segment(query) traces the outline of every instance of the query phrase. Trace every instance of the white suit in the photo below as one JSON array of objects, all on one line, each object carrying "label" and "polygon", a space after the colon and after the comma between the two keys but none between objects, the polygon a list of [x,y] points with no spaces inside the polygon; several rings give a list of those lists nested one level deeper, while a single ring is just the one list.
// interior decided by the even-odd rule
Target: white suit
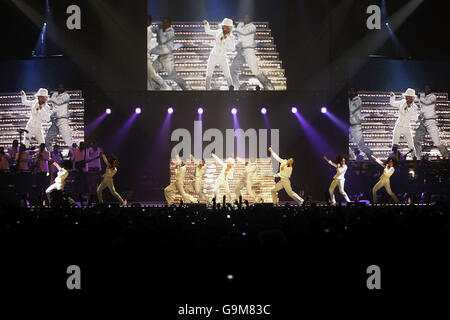
[{"label": "white suit", "polygon": [[[155,72],[159,72],[163,70],[167,72],[169,78],[176,82],[182,90],[191,90],[191,88],[180,75],[178,75],[175,69],[175,65],[174,56],[172,52],[172,47],[175,36],[174,29],[171,27],[167,28],[165,31],[159,28],[153,27],[152,26],[151,31],[157,34],[156,35],[158,45],[150,50],[149,55],[153,54],[158,55],[157,59],[153,63],[152,65]],[[166,87],[163,88],[167,89]]]},{"label": "white suit", "polygon": [[344,198],[345,198],[346,202],[350,202],[351,201],[348,196],[344,189],[345,181],[345,174],[348,168],[345,164],[343,165],[334,163],[330,160],[328,160],[328,163],[333,166],[337,169],[336,173],[333,178],[333,180],[329,188],[329,193],[331,201],[333,205],[336,204],[334,193],[334,191],[337,185],[339,187],[339,191]]},{"label": "white suit", "polygon": [[64,190],[65,180],[69,174],[69,171],[62,167],[56,162],[53,162],[53,165],[57,168],[58,172],[53,184],[48,187],[45,192],[50,199],[50,195],[53,190]]},{"label": "white suit", "polygon": [[[253,180],[257,170],[257,166],[256,163],[253,163],[247,162],[247,165],[245,165],[244,172],[240,180],[236,186],[235,192],[237,197],[241,196],[241,191],[245,186],[247,189],[247,191],[250,196],[254,198],[255,202],[260,202],[261,198],[257,195],[255,193],[252,189],[253,184]],[[237,161],[241,163],[245,163],[243,159],[237,158]]]},{"label": "white suit", "polygon": [[422,154],[422,146],[426,133],[428,132],[434,144],[439,150],[442,156],[447,159],[448,157],[448,152],[447,148],[443,145],[439,136],[439,131],[437,125],[437,116],[435,108],[437,98],[433,93],[426,95],[422,93],[419,100],[420,106],[420,124],[416,131],[414,138],[414,143],[416,151],[416,155],[419,160]]},{"label": "white suit", "polygon": [[35,137],[38,143],[39,144],[44,143],[44,136],[42,127],[42,123],[50,121],[50,110],[47,102],[40,106],[37,98],[31,101],[27,100],[26,95],[21,95],[21,100],[22,104],[26,106],[31,107],[31,112],[30,117],[27,123],[25,129],[29,132],[24,134],[23,143],[27,148],[29,147],[31,138]]},{"label": "white suit", "polygon": [[69,124],[69,114],[68,109],[70,98],[69,94],[66,92],[61,93],[55,92],[48,101],[53,105],[51,117],[52,124],[47,133],[45,140],[47,150],[52,150],[52,145],[59,131],[66,145],[70,147],[72,144],[72,133]]},{"label": "white suit", "polygon": [[377,204],[377,191],[382,188],[384,187],[389,195],[390,195],[398,204],[399,200],[396,195],[392,191],[390,185],[390,177],[394,174],[395,170],[394,167],[387,167],[389,166],[382,164],[384,163],[377,159],[376,158],[376,162],[381,165],[384,169],[383,173],[380,178],[380,179],[377,183],[373,188],[373,202]]},{"label": "white suit", "polygon": [[234,163],[229,160],[226,164],[219,158],[214,154],[212,156],[222,167],[221,172],[218,177],[215,184],[214,191],[214,197],[216,198],[216,202],[219,202],[217,198],[218,191],[221,186],[225,189],[225,193],[228,198],[228,202],[232,200],[231,194],[228,182],[228,180],[232,178],[233,176],[234,164],[233,165],[230,170],[229,168],[228,170],[228,162]]},{"label": "white suit", "polygon": [[237,91],[240,85],[239,78],[239,72],[243,64],[246,62],[251,71],[261,83],[266,90],[275,90],[272,84],[265,74],[259,69],[257,57],[256,58],[255,41],[254,39],[256,31],[256,26],[252,23],[245,24],[241,21],[235,29],[239,36],[236,47],[237,53],[231,65],[230,71],[234,87]]},{"label": "white suit", "polygon": [[390,96],[390,105],[399,109],[399,116],[395,124],[393,132],[393,136],[392,145],[398,145],[401,136],[403,135],[407,141],[408,148],[413,150],[412,157],[416,154],[411,131],[410,122],[411,120],[416,121],[418,120],[418,109],[414,102],[408,107],[405,99],[395,101],[395,96]]},{"label": "white suit", "polygon": [[174,196],[177,190],[178,190],[184,201],[188,203],[197,202],[195,198],[189,194],[185,192],[184,187],[184,182],[186,171],[186,165],[181,166],[181,160],[177,154],[176,157],[176,164],[179,166],[175,170],[175,182],[168,185],[164,190],[164,194],[167,202],[171,206],[174,202]]},{"label": "white suit", "polygon": [[[350,125],[349,130],[349,139],[363,152],[364,152],[369,159],[373,153],[369,147],[365,143],[363,135],[361,122],[362,118],[361,114],[362,104],[362,99],[358,96],[356,96],[351,99],[348,99],[349,107],[349,121]],[[352,154],[352,152],[349,153]]]},{"label": "white suit", "polygon": [[208,203],[209,203],[209,201],[203,191],[203,178],[206,172],[206,168],[204,164],[200,169],[199,166],[201,163],[201,161],[197,161],[192,155],[191,159],[195,166],[194,177],[193,184],[195,192],[198,194],[198,198],[200,201],[204,201]]},{"label": "white suit", "polygon": [[281,177],[280,181],[276,183],[275,187],[271,190],[272,194],[273,202],[276,206],[278,203],[278,192],[284,188],[287,194],[300,205],[305,201],[297,194],[293,191],[291,185],[290,181],[290,177],[292,173],[292,166],[287,165],[288,159],[281,159],[273,150],[271,153],[274,158],[280,163],[280,169],[278,173],[273,176],[276,177]]},{"label": "white suit", "polygon": [[103,176],[103,180],[97,188],[97,195],[99,202],[99,203],[103,203],[103,198],[102,194],[104,189],[108,188],[113,196],[118,199],[121,204],[124,206],[125,202],[121,196],[119,195],[115,189],[113,178],[114,176],[117,172],[117,167],[111,168],[108,160],[104,154],[102,154],[102,157],[104,161],[107,166],[105,172]]},{"label": "white suit", "polygon": [[213,48],[209,56],[207,64],[206,81],[206,90],[211,90],[211,80],[214,69],[216,65],[219,65],[223,72],[229,87],[233,84],[227,59],[227,51],[235,51],[235,37],[230,33],[225,39],[221,29],[211,30],[209,23],[204,26],[205,32],[215,38],[215,43]]},{"label": "white suit", "polygon": [[170,88],[165,82],[162,78],[155,70],[152,64],[151,56],[150,54],[151,50],[157,46],[157,42],[153,35],[153,27],[148,25],[147,30],[147,78],[148,90],[155,90],[153,82],[159,85],[160,90],[170,90]]}]

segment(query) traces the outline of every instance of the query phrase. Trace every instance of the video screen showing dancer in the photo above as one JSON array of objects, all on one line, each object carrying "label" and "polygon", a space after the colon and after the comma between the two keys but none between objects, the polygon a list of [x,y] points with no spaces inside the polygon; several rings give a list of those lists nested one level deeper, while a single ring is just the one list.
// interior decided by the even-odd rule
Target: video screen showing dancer
[{"label": "video screen showing dancer", "polygon": [[287,81],[274,36],[269,21],[256,21],[248,14],[235,17],[224,17],[219,21],[211,21],[206,17],[198,21],[175,21],[169,16],[157,16],[158,12],[147,16],[147,90],[152,91],[209,90],[223,91],[236,90],[246,91],[275,90],[280,91],[287,90]]}]

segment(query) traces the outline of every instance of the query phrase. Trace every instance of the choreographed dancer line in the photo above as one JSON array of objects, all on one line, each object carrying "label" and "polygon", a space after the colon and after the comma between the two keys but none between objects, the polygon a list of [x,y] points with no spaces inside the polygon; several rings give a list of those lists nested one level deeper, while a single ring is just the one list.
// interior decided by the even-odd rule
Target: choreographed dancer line
[{"label": "choreographed dancer line", "polygon": [[336,168],[336,173],[334,176],[329,188],[329,194],[332,205],[335,205],[336,203],[334,192],[337,185],[339,189],[339,191],[344,198],[347,203],[351,201],[348,196],[344,189],[345,181],[345,174],[348,168],[346,164],[347,160],[346,156],[342,155],[338,155],[336,158],[336,163],[334,163],[325,156],[323,157],[328,163]]},{"label": "choreographed dancer line", "polygon": [[384,187],[389,195],[393,198],[396,203],[399,203],[399,200],[397,196],[392,191],[390,185],[390,177],[394,174],[395,170],[394,168],[396,161],[397,160],[393,157],[388,158],[387,163],[385,164],[374,156],[372,154],[372,159],[373,159],[384,168],[383,173],[380,177],[380,179],[375,185],[372,192],[373,194],[373,203],[377,204],[377,191],[382,188]]},{"label": "choreographed dancer line", "polygon": [[205,194],[203,191],[203,179],[206,172],[205,159],[197,160],[191,153],[190,157],[195,166],[193,184],[195,192],[198,194],[198,200],[201,201],[205,201],[206,203],[210,203]]},{"label": "choreographed dancer line", "polygon": [[231,194],[228,181],[230,179],[233,177],[234,165],[235,162],[233,158],[228,158],[225,164],[219,157],[218,158],[215,154],[211,153],[211,155],[222,167],[221,172],[218,177],[215,184],[214,191],[214,196],[217,202],[217,196],[219,188],[222,187],[225,189],[226,196],[228,197],[228,201],[232,202]]},{"label": "choreographed dancer line", "polygon": [[116,173],[117,173],[119,162],[118,158],[114,155],[111,154],[108,159],[103,152],[101,149],[100,153],[107,167],[103,176],[103,180],[99,185],[97,189],[97,195],[99,203],[103,204],[103,189],[108,188],[113,196],[119,200],[122,205],[126,205],[127,203],[117,192],[115,189],[113,178]]},{"label": "choreographed dancer line", "polygon": [[261,202],[261,197],[254,192],[252,188],[253,184],[253,180],[257,170],[257,165],[255,162],[245,161],[245,160],[238,157],[235,158],[238,163],[244,164],[244,172],[240,180],[236,186],[235,192],[237,197],[241,196],[241,191],[245,186],[247,189],[247,191],[249,195],[253,198],[255,202]]},{"label": "choreographed dancer line", "polygon": [[175,164],[176,164],[175,171],[175,182],[169,184],[164,190],[164,194],[167,202],[171,206],[174,202],[174,197],[177,189],[184,201],[188,203],[197,202],[195,198],[189,194],[185,192],[184,187],[184,183],[186,172],[186,165],[184,161],[180,159],[179,155],[177,153],[176,149],[174,149],[176,159]]},{"label": "choreographed dancer line", "polygon": [[278,173],[273,176],[281,178],[279,182],[277,182],[275,186],[272,190],[272,196],[274,205],[278,205],[278,192],[284,188],[287,194],[293,199],[301,206],[304,201],[302,198],[292,190],[290,179],[292,172],[294,160],[293,158],[286,159],[282,159],[271,149],[273,148],[268,148],[268,150],[272,155],[280,164],[280,168]]},{"label": "choreographed dancer line", "polygon": [[23,138],[23,144],[28,148],[30,145],[30,141],[32,137],[35,137],[39,145],[44,143],[44,136],[42,127],[42,123],[50,121],[50,109],[47,103],[49,97],[47,89],[40,88],[35,95],[36,99],[32,100],[27,100],[26,94],[23,90],[20,92],[21,100],[22,104],[26,106],[31,107],[31,113],[25,129],[26,131]]}]

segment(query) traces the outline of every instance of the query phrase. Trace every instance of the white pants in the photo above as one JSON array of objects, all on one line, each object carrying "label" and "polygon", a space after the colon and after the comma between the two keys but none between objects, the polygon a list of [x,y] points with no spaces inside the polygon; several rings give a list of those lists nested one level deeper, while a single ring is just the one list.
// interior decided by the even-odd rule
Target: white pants
[{"label": "white pants", "polygon": [[48,131],[46,136],[45,138],[45,142],[47,150],[53,150],[52,145],[57,136],[58,133],[60,133],[66,145],[66,146],[71,147],[72,145],[72,131],[71,131],[68,118],[57,118],[52,120],[52,124]]},{"label": "white pants", "polygon": [[174,201],[176,191],[178,191],[182,197],[184,201],[188,203],[197,202],[197,200],[192,196],[186,193],[184,189],[183,182],[179,182],[175,181],[177,182],[172,183],[164,189],[164,193],[166,200],[170,206],[171,205],[175,202]]},{"label": "white pants", "polygon": [[273,202],[276,206],[278,203],[278,191],[282,190],[284,188],[287,194],[300,205],[305,201],[297,194],[292,190],[291,184],[289,179],[287,178],[281,178],[281,180],[280,181],[276,183],[275,187],[271,190],[272,194]]},{"label": "white pants", "polygon": [[376,203],[377,203],[377,191],[384,187],[389,195],[393,198],[396,203],[400,202],[399,201],[399,200],[395,194],[395,193],[392,192],[390,185],[390,180],[388,179],[380,179],[377,183],[373,188],[373,202]]},{"label": "white pants", "polygon": [[415,133],[414,139],[414,143],[416,151],[416,155],[419,160],[422,155],[422,146],[426,133],[428,132],[432,140],[434,145],[438,148],[444,158],[448,158],[448,151],[444,145],[443,147],[441,140],[439,136],[439,130],[435,119],[431,119],[427,120],[421,120],[420,124]]},{"label": "white pants", "polygon": [[199,201],[203,201],[208,203],[210,202],[207,198],[203,191],[203,184],[201,179],[195,179],[193,185],[194,185],[194,189],[198,196]]},{"label": "white pants", "polygon": [[30,146],[31,138],[34,137],[37,141],[38,145],[45,142],[44,141],[44,137],[43,130],[41,126],[42,125],[37,126],[27,123],[26,128],[25,128],[28,132],[27,134],[25,131],[23,139],[23,143],[27,148]]},{"label": "white pants", "polygon": [[221,177],[219,177],[216,182],[215,184],[214,191],[214,197],[216,198],[216,202],[220,202],[218,198],[217,197],[219,188],[223,187],[225,189],[225,193],[228,198],[228,201],[231,202],[232,200],[231,194],[227,179],[225,179]]},{"label": "white pants", "polygon": [[207,65],[206,80],[206,90],[211,90],[211,79],[216,65],[219,65],[223,72],[228,85],[230,87],[233,83],[231,78],[230,69],[226,56],[222,56],[216,55],[211,54],[208,59]]},{"label": "white pants", "polygon": [[361,124],[357,124],[353,125],[350,125],[349,130],[349,138],[353,143],[357,145],[357,146],[362,152],[366,154],[367,158],[370,160],[371,156],[373,153],[370,148],[366,145],[363,135],[362,128]]},{"label": "white pants", "polygon": [[337,180],[339,179],[333,179],[333,180],[329,188],[329,193],[331,201],[333,205],[336,204],[334,192],[334,191],[337,185],[339,189],[339,191],[343,197],[344,197],[346,202],[350,202],[351,201],[348,196],[344,189],[345,179]]},{"label": "white pants", "polygon": [[161,76],[157,73],[153,67],[152,62],[150,57],[148,57],[147,60],[147,90],[155,90],[155,88],[153,82],[159,85],[160,90],[170,90],[170,88],[165,82]]},{"label": "white pants", "polygon": [[409,150],[413,149],[412,156],[416,155],[411,129],[409,126],[407,127],[395,125],[393,132],[393,137],[392,144],[399,144],[400,138],[402,136],[404,136],[407,142]]},{"label": "white pants", "polygon": [[261,200],[261,198],[252,190],[253,182],[251,178],[242,178],[238,183],[236,186],[235,193],[236,193],[236,197],[238,197],[241,195],[241,191],[245,186],[247,189],[247,191],[250,196],[253,197],[255,202],[260,202]]},{"label": "white pants", "polygon": [[179,87],[183,90],[191,90],[191,88],[181,76],[177,74],[175,67],[174,57],[172,53],[169,54],[159,55],[157,59],[154,61],[152,65],[155,72],[159,72],[163,70],[167,72],[169,78],[171,79],[178,84]]},{"label": "white pants", "polygon": [[245,62],[246,62],[248,66],[252,73],[256,76],[260,74],[261,72],[258,65],[258,61],[255,52],[255,48],[247,48],[243,49],[238,49],[235,57],[231,65],[230,71],[234,87],[238,90],[240,85],[239,80],[239,74],[240,70]]},{"label": "white pants", "polygon": [[99,202],[99,203],[103,203],[103,198],[102,194],[104,189],[107,188],[108,188],[113,196],[119,200],[121,204],[124,204],[124,200],[122,198],[117,192],[114,185],[113,179],[103,179],[103,180],[100,184],[97,189],[97,195]]}]

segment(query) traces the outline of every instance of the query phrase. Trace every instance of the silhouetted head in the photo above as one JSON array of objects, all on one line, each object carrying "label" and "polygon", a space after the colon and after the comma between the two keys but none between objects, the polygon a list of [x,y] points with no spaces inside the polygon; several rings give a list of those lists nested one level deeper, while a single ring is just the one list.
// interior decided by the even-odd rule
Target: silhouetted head
[{"label": "silhouetted head", "polygon": [[425,84],[424,88],[424,92],[426,96],[427,95],[431,93],[431,86],[429,84]]},{"label": "silhouetted head", "polygon": [[71,170],[73,166],[73,165],[72,161],[68,160],[64,160],[63,162],[62,160],[62,167],[67,170]]},{"label": "silhouetted head", "polygon": [[39,146],[39,151],[41,152],[45,151],[45,145],[46,147],[45,143],[41,143]]},{"label": "silhouetted head", "polygon": [[59,94],[61,94],[65,91],[65,87],[64,84],[60,83],[59,83],[57,87],[57,90]]},{"label": "silhouetted head", "polygon": [[251,22],[251,19],[249,15],[247,13],[245,16],[244,14],[243,20],[244,24],[247,24]]},{"label": "silhouetted head", "polygon": [[357,96],[357,89],[354,87],[349,87],[348,90],[348,96],[351,100],[352,99],[356,96]]},{"label": "silhouetted head", "polygon": [[17,147],[19,144],[18,140],[14,139],[16,140],[13,140],[12,145],[13,147]]},{"label": "silhouetted head", "polygon": [[169,28],[171,27],[171,18],[169,17],[164,17],[162,20],[162,28],[164,31]]},{"label": "silhouetted head", "polygon": [[290,158],[287,160],[287,164],[290,166],[292,166],[294,163],[294,158]]}]

